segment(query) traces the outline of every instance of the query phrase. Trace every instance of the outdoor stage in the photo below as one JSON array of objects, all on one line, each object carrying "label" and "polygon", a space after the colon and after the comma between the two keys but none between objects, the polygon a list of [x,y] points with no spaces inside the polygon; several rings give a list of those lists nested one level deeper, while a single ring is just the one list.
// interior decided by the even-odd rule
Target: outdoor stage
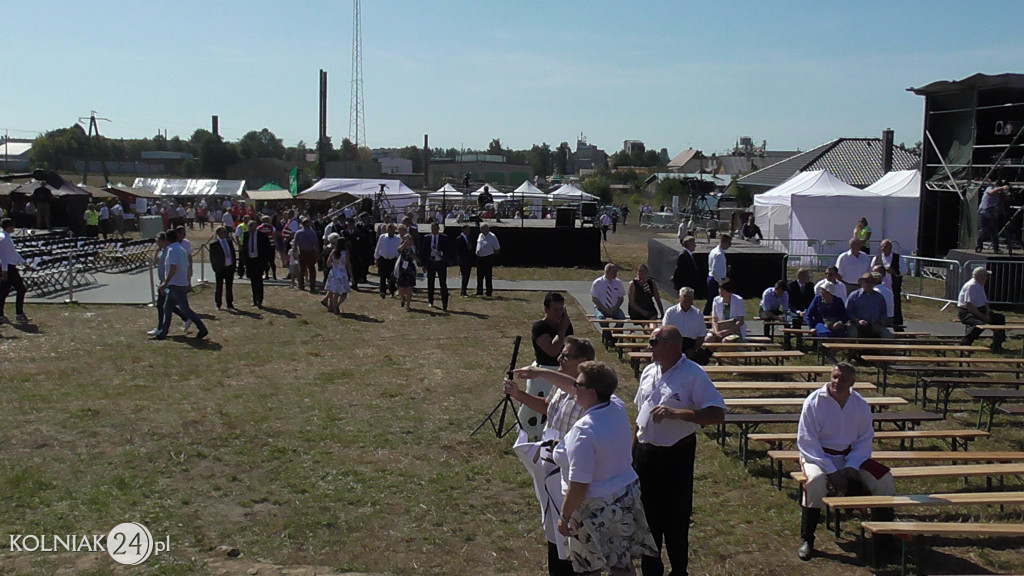
[{"label": "outdoor stage", "polygon": [[[755,298],[759,299],[764,290],[784,276],[785,253],[741,240],[734,239],[732,246],[726,253],[726,258],[730,271],[730,277],[736,285],[736,293],[745,299]],[[677,300],[677,296],[671,292],[673,284],[670,278],[674,272],[676,259],[682,250],[677,240],[673,238],[652,238],[648,240],[648,266],[650,274],[662,288],[663,296],[672,301]],[[694,252],[703,279],[707,274],[707,255],[719,243],[716,238],[710,243],[698,241]]]},{"label": "outdoor stage", "polygon": [[[501,245],[501,251],[497,262],[502,266],[519,266],[576,267],[599,268],[603,266],[601,254],[601,232],[599,228],[589,227],[555,227],[555,220],[537,219],[503,219],[499,223],[493,219],[488,219],[484,222],[489,225]],[[447,220],[444,232],[454,242],[461,233],[462,223]],[[470,230],[469,237],[474,246],[480,225],[469,222]],[[420,235],[429,233],[429,226],[419,225]]]}]

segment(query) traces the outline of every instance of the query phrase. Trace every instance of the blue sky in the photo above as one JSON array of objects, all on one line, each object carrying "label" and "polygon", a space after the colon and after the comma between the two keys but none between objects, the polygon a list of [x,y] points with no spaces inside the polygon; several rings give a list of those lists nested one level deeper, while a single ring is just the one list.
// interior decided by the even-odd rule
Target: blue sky
[{"label": "blue sky", "polygon": [[[485,148],[493,137],[512,148],[574,140],[580,134],[612,153],[626,138],[675,154],[689,145],[710,152],[727,150],[739,136],[748,135],[774,149],[806,149],[837,137],[879,136],[886,126],[895,129],[897,142],[913,143],[922,137],[923,99],[905,91],[909,87],[981,73],[1024,72],[1024,39],[1017,25],[1024,20],[1024,2],[821,2],[547,1],[363,0],[362,9],[366,140],[370,147],[420,145],[429,133],[431,146]],[[329,74],[329,133],[337,145],[349,132],[352,2],[233,0],[155,2],[1,0],[0,31],[4,40],[0,66],[0,129],[20,138],[72,124],[93,110],[113,121],[101,123],[102,134],[112,137],[151,137],[161,130],[186,138],[197,128],[209,128],[211,114],[219,115],[222,136],[234,141],[251,129],[270,128],[288,145],[316,142],[319,68]]]}]

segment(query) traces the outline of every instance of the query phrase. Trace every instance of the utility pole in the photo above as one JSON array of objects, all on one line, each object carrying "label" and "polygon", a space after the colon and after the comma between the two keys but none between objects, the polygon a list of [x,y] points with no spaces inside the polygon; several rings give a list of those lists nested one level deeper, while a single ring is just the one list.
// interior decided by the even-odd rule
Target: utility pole
[{"label": "utility pole", "polygon": [[[87,146],[95,133],[97,143],[99,143],[101,137],[98,129],[97,120],[101,120],[111,122],[109,118],[97,118],[97,112],[92,110],[90,117],[79,117],[79,124],[84,123],[85,120],[89,120],[87,139]],[[84,162],[85,167],[84,169],[82,183],[87,185],[87,180],[91,154],[87,154],[87,157]],[[100,160],[103,168],[103,173],[106,185],[110,183],[104,159],[101,156]]]}]

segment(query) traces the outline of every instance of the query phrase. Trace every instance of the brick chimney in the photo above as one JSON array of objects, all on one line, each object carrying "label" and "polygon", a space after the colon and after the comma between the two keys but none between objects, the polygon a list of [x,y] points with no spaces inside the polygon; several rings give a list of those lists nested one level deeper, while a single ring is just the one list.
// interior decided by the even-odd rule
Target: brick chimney
[{"label": "brick chimney", "polygon": [[883,147],[882,164],[882,170],[884,174],[892,171],[893,157],[893,151],[894,131],[890,128],[886,128],[882,133],[882,143]]}]

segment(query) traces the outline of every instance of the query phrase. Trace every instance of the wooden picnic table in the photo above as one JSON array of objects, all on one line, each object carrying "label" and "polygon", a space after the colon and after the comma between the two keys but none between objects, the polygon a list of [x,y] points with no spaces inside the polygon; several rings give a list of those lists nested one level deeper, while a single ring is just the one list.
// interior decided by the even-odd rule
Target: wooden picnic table
[{"label": "wooden picnic table", "polygon": [[[822,388],[822,382],[792,381],[774,381],[770,382],[760,381],[721,381],[712,383],[720,392],[734,390],[757,391],[804,391],[808,392]],[[855,382],[853,388],[860,392],[877,390],[877,386],[869,382]]]},{"label": "wooden picnic table", "polygon": [[756,366],[763,360],[774,361],[776,365],[781,365],[787,359],[804,357],[804,353],[799,351],[767,350],[760,350],[758,351],[738,351],[716,352],[712,355],[713,359],[717,360],[720,364],[724,361],[735,360],[743,360],[748,366],[752,361]]},{"label": "wooden picnic table", "polygon": [[974,389],[966,389],[965,393],[972,398],[980,402],[977,427],[980,429],[984,413],[987,411],[989,415],[986,431],[991,431],[995,412],[1000,405],[1009,400],[1024,400],[1024,391],[1018,390],[982,389],[972,388]]},{"label": "wooden picnic table", "polygon": [[[802,397],[730,397],[724,398],[727,408],[775,408],[784,407],[788,408],[801,407],[806,398]],[[884,407],[904,405],[910,404],[904,397],[876,397],[872,396],[863,398],[870,407]]]},{"label": "wooden picnic table", "polygon": [[1017,390],[1024,381],[1017,379],[968,378],[930,377],[920,378],[922,394],[921,398],[922,408],[926,407],[928,399],[927,391],[930,385],[934,385],[936,389],[935,404],[937,408],[941,399],[943,406],[943,415],[948,414],[948,406],[950,397],[953,391],[964,384],[975,388],[982,387],[989,388],[1003,386],[1013,386]]},{"label": "wooden picnic table", "polygon": [[[910,449],[914,450],[914,440],[919,439],[932,439],[949,440],[949,445],[954,452],[960,449],[967,450],[970,441],[991,436],[989,432],[973,429],[960,429],[928,430],[919,429],[913,430],[875,431],[873,437],[874,441],[891,440],[900,440],[900,450],[905,450],[908,439],[910,443]],[[783,449],[785,443],[795,443],[797,439],[797,432],[783,432],[779,433],[754,433],[749,435],[750,440],[768,443],[771,449],[778,450]]]},{"label": "wooden picnic table", "polygon": [[932,352],[944,356],[948,353],[955,353],[962,357],[978,352],[987,352],[987,348],[978,346],[954,345],[945,345],[894,343],[882,343],[854,342],[848,343],[827,341],[820,344],[820,348],[832,353],[833,358],[838,352],[848,352],[876,351],[880,353],[893,353]]},{"label": "wooden picnic table", "polygon": [[[799,424],[800,413],[727,413],[723,422],[718,425],[720,445],[724,448],[726,439],[726,426],[731,424],[739,427],[739,441],[742,462],[746,463],[747,453],[749,446],[749,434],[755,432],[760,425],[767,424]],[[899,430],[905,430],[925,421],[936,421],[944,419],[940,414],[929,412],[911,412],[880,412],[872,414],[873,422],[877,428],[886,423],[892,424]]]},{"label": "wooden picnic table", "polygon": [[978,358],[902,356],[878,355],[862,355],[861,360],[876,366],[877,378],[881,380],[883,395],[887,391],[887,376],[889,365],[894,364],[908,365],[912,364],[925,365],[944,365],[957,364],[961,366],[982,367],[1005,367],[1009,365],[1016,365],[1018,372],[1023,369],[1024,359],[990,358]]},{"label": "wooden picnic table", "polygon": [[[925,536],[936,536],[954,538],[989,536],[1024,536],[1024,524],[998,523],[944,522],[924,521],[920,522],[904,521],[881,522],[877,521],[863,521],[861,525],[861,540],[865,547],[864,531],[869,532],[874,536],[885,535],[896,536],[901,544],[901,556],[900,574],[908,574],[908,561],[916,559],[917,572],[921,572],[922,559],[927,555],[920,547],[920,542],[914,538]],[[870,565],[874,573],[879,567],[873,546]],[[915,552],[912,556],[909,552],[910,546],[914,546]]]},{"label": "wooden picnic table", "polygon": [[835,512],[834,534],[836,538],[840,538],[841,513],[843,509],[858,508],[900,508],[924,506],[960,506],[1024,504],[1024,492],[974,492],[970,493],[924,494],[911,494],[888,496],[826,496],[823,500],[826,506],[826,515]]}]

